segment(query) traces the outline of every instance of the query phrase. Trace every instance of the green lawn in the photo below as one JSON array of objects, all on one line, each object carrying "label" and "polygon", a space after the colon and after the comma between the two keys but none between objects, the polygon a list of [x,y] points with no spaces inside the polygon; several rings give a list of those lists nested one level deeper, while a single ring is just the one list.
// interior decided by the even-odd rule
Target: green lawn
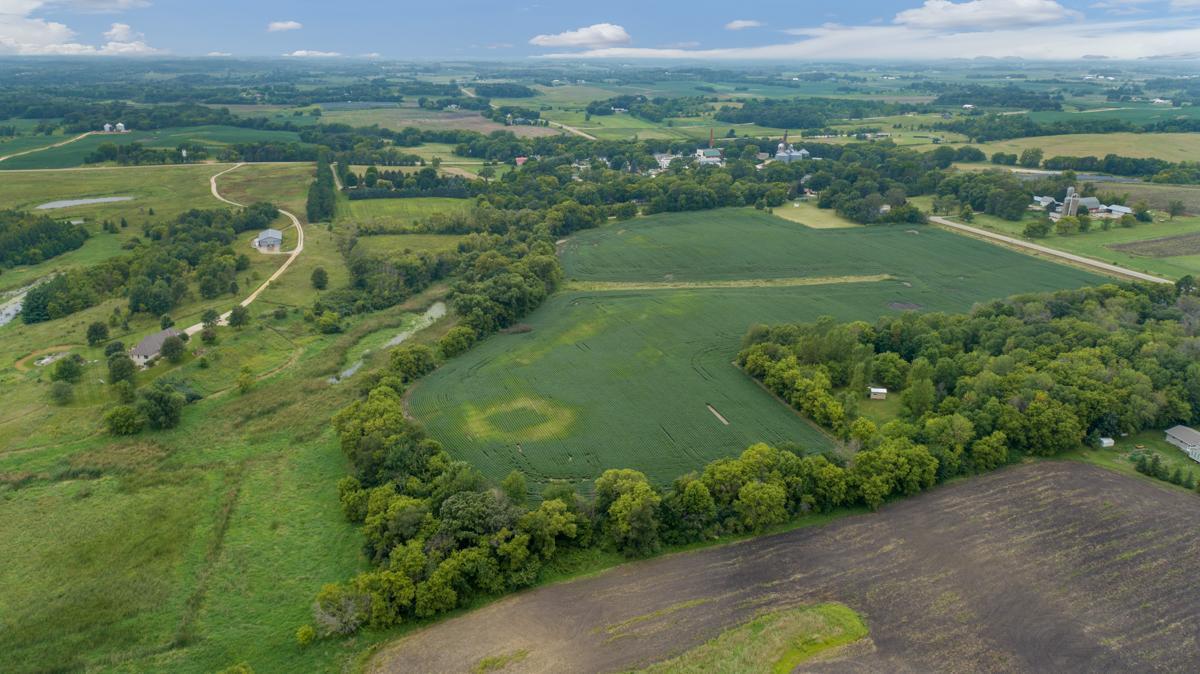
[{"label": "green lawn", "polygon": [[[840,320],[866,319],[909,308],[962,311],[981,300],[1021,292],[1080,286],[1103,281],[1099,277],[928,227],[916,234],[894,227],[815,230],[749,209],[659,215],[610,225],[573,236],[563,252],[567,277],[598,289],[559,292],[526,320],[531,330],[493,336],[471,352],[446,364],[415,387],[410,399],[412,413],[455,454],[497,479],[518,467],[536,484],[556,477],[585,484],[606,468],[629,467],[644,471],[656,482],[668,481],[715,458],[734,454],[754,442],[796,442],[812,451],[829,447],[829,440],[732,366],[742,336],[750,324],[813,320],[826,314]],[[769,280],[832,276],[829,284],[791,287],[769,284]],[[717,287],[653,289],[653,282],[703,281]],[[838,277],[889,274],[892,278],[876,282],[837,283]],[[605,290],[601,283],[638,283],[638,288]],[[758,279],[764,287],[718,287]]]},{"label": "green lawn", "polygon": [[834,229],[859,227],[860,225],[840,216],[832,209],[819,209],[814,202],[806,200],[802,201],[788,202],[777,208],[773,209],[773,214],[784,219],[802,224],[815,229]]}]

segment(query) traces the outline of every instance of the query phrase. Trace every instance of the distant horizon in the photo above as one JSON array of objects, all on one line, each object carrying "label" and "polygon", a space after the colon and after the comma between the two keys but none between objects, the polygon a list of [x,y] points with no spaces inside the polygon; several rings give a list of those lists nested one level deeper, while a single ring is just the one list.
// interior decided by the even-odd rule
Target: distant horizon
[{"label": "distant horizon", "polygon": [[704,0],[689,3],[685,13],[674,3],[650,3],[615,0],[600,8],[536,4],[498,5],[477,0],[452,0],[437,7],[405,7],[369,0],[356,4],[351,14],[329,5],[302,5],[271,0],[248,5],[220,0],[204,3],[170,3],[151,0],[0,0],[0,56],[109,56],[379,59],[402,61],[573,59],[724,62],[879,61],[935,62],[953,58],[1019,58],[1029,61],[1114,60],[1200,60],[1200,0],[876,0],[799,8],[782,0],[766,0],[745,8]]}]

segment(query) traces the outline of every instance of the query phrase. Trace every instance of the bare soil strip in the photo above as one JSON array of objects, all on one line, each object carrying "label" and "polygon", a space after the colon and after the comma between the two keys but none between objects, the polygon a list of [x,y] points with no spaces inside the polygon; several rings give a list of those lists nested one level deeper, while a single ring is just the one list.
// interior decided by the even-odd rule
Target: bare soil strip
[{"label": "bare soil strip", "polygon": [[724,425],[728,426],[731,423],[722,415],[710,404],[706,404],[706,406],[711,413]]},{"label": "bare soil strip", "polygon": [[[1180,489],[1074,462],[1038,462],[947,485],[917,497],[887,505],[880,513],[843,518],[827,525],[620,566],[602,574],[521,593],[408,635],[379,651],[367,667],[372,672],[465,672],[486,658],[522,650],[528,654],[505,672],[622,672],[673,657],[763,613],[822,602],[842,602],[859,613],[869,627],[874,649],[849,649],[825,661],[805,663],[803,671],[848,672],[1002,672],[1195,671],[1196,644],[1200,642],[1200,609],[1195,579],[1200,577],[1200,539],[1194,532],[1200,517],[1200,498]],[[622,629],[619,644],[610,640],[613,626]]]},{"label": "bare soil strip", "polygon": [[681,290],[704,289],[792,287],[853,283],[868,283],[885,281],[894,278],[888,274],[872,275],[825,277],[805,277],[758,279],[741,279],[706,281],[623,282],[619,281],[568,281],[563,288],[568,291],[601,292],[613,292],[637,290]]}]

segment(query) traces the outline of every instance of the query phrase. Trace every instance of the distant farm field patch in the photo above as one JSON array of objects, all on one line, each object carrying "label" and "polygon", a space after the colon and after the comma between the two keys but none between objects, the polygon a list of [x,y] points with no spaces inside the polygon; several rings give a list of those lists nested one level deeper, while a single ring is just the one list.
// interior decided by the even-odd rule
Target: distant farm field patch
[{"label": "distant farm field patch", "polygon": [[931,228],[867,227],[818,231],[753,209],[664,214],[614,224],[573,235],[561,250],[568,283],[525,321],[528,330],[493,336],[464,356],[451,360],[411,390],[409,411],[457,457],[471,462],[493,479],[519,468],[537,486],[557,478],[585,485],[607,468],[635,467],[660,484],[755,442],[794,443],[810,452],[830,448],[830,439],[737,370],[733,363],[745,330],[752,324],[816,319],[827,314],[840,320],[871,319],[917,304],[927,310],[964,310],[979,301],[1020,292],[1084,286],[1101,281],[1099,277]]},{"label": "distant farm field patch", "polygon": [[990,142],[973,146],[985,152],[989,156],[996,152],[1017,153],[1029,148],[1042,149],[1046,158],[1057,156],[1095,156],[1101,158],[1108,154],[1144,158],[1157,158],[1175,162],[1186,161],[1195,161],[1200,154],[1200,134],[1192,133],[1113,133],[1109,134],[1078,134],[1032,137]]},{"label": "distant farm field patch", "polygon": [[[103,144],[110,143],[121,145],[137,142],[151,148],[174,148],[184,142],[199,143],[214,149],[240,143],[266,142],[299,143],[299,133],[288,131],[275,131],[226,126],[198,126],[193,127],[170,128],[147,131],[134,130],[125,134],[95,134],[69,144],[12,158],[0,163],[0,170],[66,168],[84,166],[84,158]],[[69,137],[48,137],[47,145],[59,142]]]},{"label": "distant farm field patch", "polygon": [[321,120],[327,123],[342,123],[354,126],[366,126],[377,125],[383,128],[398,130],[408,127],[427,129],[457,129],[475,131],[486,134],[499,130],[506,130],[520,136],[547,136],[560,134],[559,130],[547,127],[525,126],[509,126],[484,118],[478,111],[466,110],[449,111],[429,110],[412,105],[397,105],[364,109],[334,110],[326,111]]}]

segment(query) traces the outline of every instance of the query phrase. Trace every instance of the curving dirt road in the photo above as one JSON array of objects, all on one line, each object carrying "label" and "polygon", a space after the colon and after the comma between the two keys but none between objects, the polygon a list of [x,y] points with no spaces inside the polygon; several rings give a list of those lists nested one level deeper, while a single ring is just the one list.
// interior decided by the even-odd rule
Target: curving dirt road
[{"label": "curving dirt road", "polygon": [[60,142],[45,146],[30,149],[14,153],[8,155],[0,156],[0,163],[13,158],[63,146],[75,142],[98,132],[90,131]]},{"label": "curving dirt road", "polygon": [[994,240],[1008,245],[1035,251],[1075,263],[1083,265],[1110,275],[1116,275],[1124,278],[1155,283],[1174,283],[1169,280],[1093,259],[1059,250],[1013,237],[996,233],[983,229],[954,222],[940,216],[928,216],[931,222],[976,236]]},{"label": "curving dirt road", "polygon": [[525,592],[417,631],[381,649],[367,666],[371,672],[480,672],[481,660],[527,651],[503,672],[621,672],[676,655],[764,611],[829,601],[843,602],[860,613],[870,628],[869,639],[827,661],[807,663],[800,671],[859,672],[1010,672],[1195,671],[1200,618],[1195,578],[1200,578],[1200,538],[1195,535],[1200,499],[1184,490],[1074,462],[1038,462],[947,485],[920,496],[890,504],[878,513],[844,518],[830,524],[622,566],[596,576]]},{"label": "curving dirt road", "polygon": [[[298,233],[298,239],[297,244],[283,264],[265,281],[244,299],[239,304],[244,307],[248,306],[275,280],[281,276],[304,249],[304,231],[298,218],[293,214],[285,210],[280,209],[280,213],[291,220]],[[245,165],[244,163],[239,163],[214,175],[210,179],[210,187],[212,195],[217,199],[225,203],[239,207],[244,207],[245,205],[226,198],[219,193],[217,183],[218,178]],[[203,323],[198,323],[186,328],[184,332],[190,336],[197,334],[204,328]],[[231,312],[227,311],[219,317],[219,324],[226,324]]]}]

